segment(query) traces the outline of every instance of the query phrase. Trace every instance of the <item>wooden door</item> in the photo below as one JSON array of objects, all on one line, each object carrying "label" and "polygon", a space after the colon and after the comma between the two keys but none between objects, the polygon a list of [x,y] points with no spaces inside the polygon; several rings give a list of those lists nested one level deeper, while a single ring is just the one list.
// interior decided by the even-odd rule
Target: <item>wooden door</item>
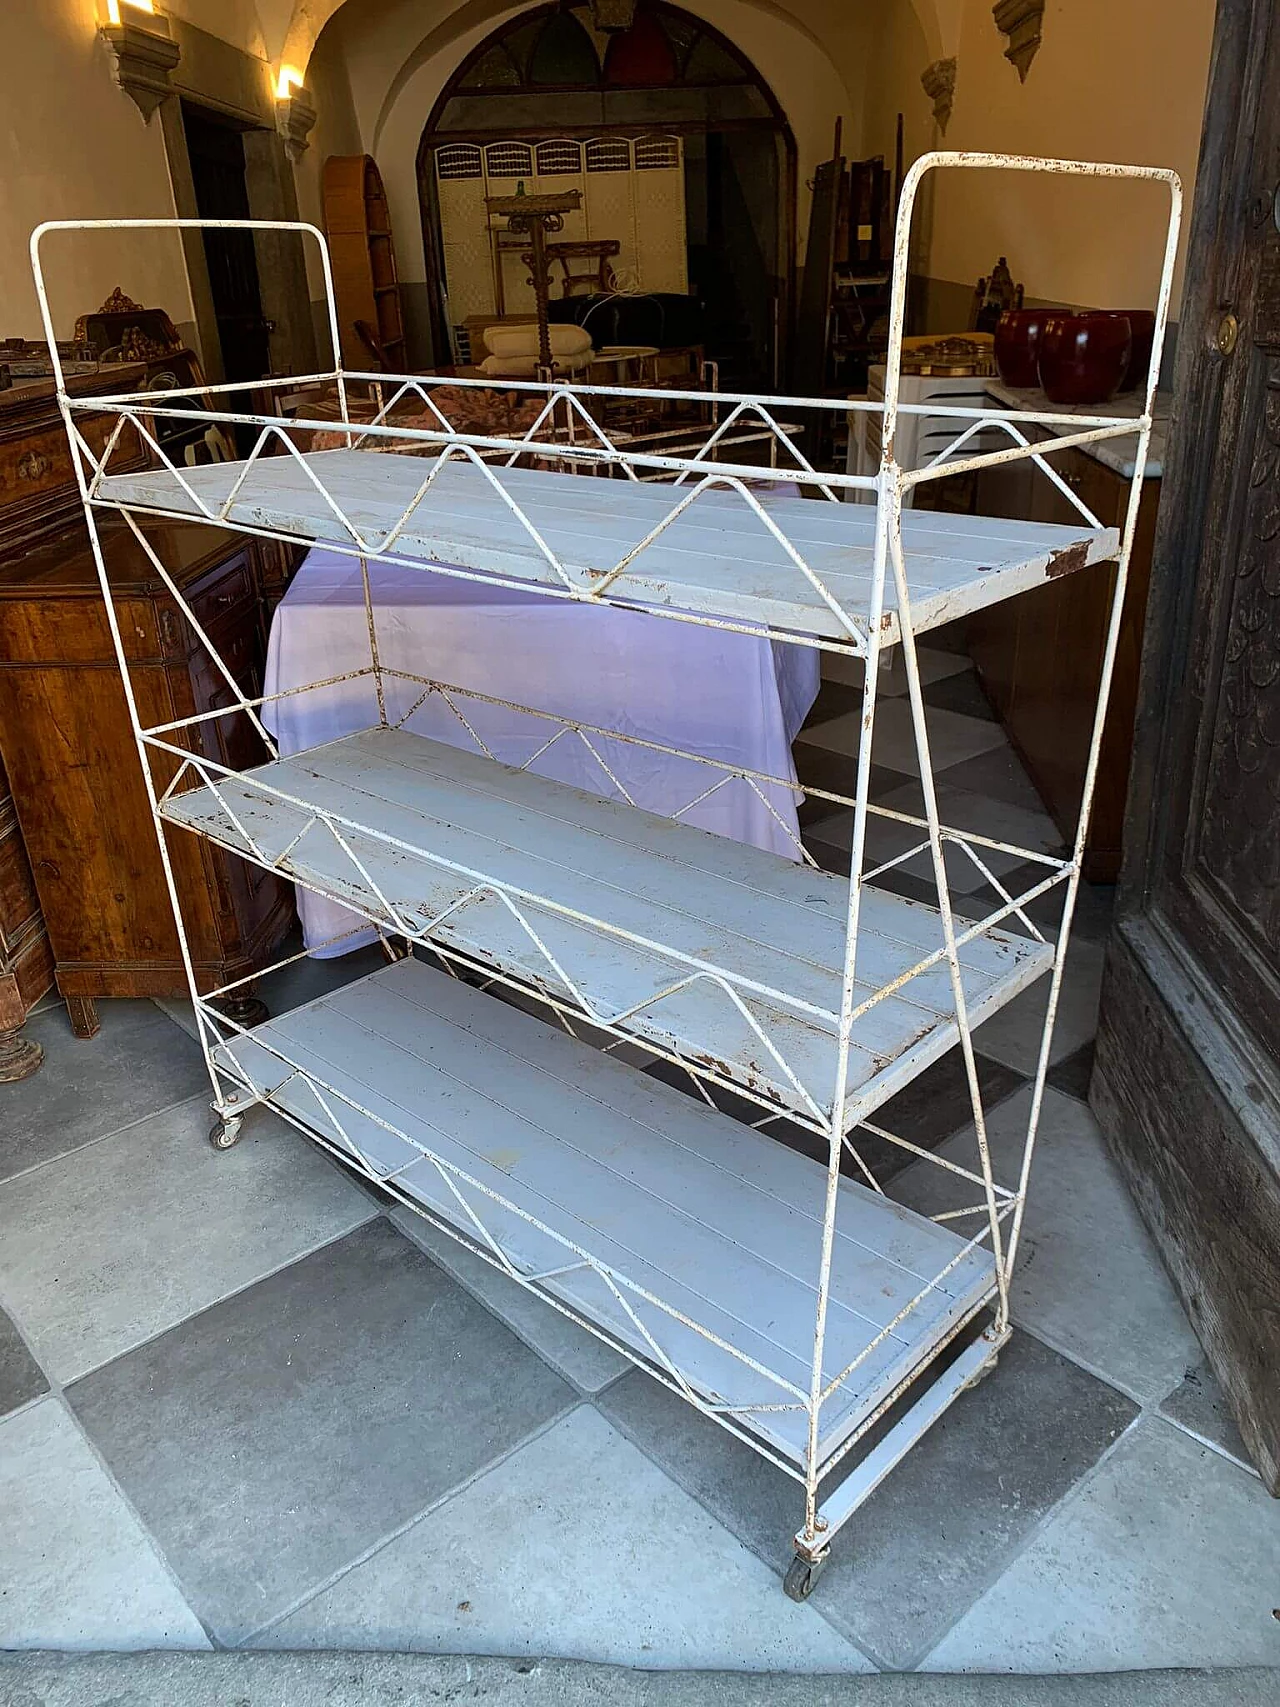
[{"label": "wooden door", "polygon": [[1280,71],[1280,25],[1271,0],[1220,0],[1180,324],[1172,444],[1155,547],[1117,927],[1110,942],[1092,1098],[1268,1486],[1280,1493],[1280,788]]},{"label": "wooden door", "polygon": [[[262,380],[270,371],[269,335],[271,328],[263,313],[253,232],[239,230],[207,230],[202,234],[226,380]],[[240,130],[199,109],[183,105],[183,119],[199,217],[207,219],[247,220],[251,215],[245,172],[245,151]]]}]

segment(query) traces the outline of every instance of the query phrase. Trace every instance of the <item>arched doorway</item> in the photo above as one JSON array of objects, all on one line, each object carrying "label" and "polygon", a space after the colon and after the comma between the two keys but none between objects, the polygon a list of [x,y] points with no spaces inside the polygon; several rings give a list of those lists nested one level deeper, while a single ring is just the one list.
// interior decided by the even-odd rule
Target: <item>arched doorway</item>
[{"label": "arched doorway", "polygon": [[617,288],[663,299],[683,333],[672,341],[699,342],[720,362],[725,387],[774,387],[782,370],[791,296],[795,217],[795,147],[789,127],[771,90],[748,60],[714,28],[663,0],[640,0],[628,29],[602,31],[590,0],[570,0],[528,11],[501,27],[472,51],[443,90],[424,127],[418,153],[418,180],[436,349],[456,348],[469,320],[523,309],[528,285],[517,255],[502,254],[484,216],[484,195],[572,187],[582,192],[582,209],[566,221],[565,237],[617,240]]}]

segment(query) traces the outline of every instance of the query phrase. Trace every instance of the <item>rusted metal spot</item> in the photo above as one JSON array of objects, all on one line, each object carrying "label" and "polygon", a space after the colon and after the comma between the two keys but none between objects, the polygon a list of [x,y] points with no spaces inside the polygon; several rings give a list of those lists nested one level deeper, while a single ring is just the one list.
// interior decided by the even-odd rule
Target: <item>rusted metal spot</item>
[{"label": "rusted metal spot", "polygon": [[1085,566],[1088,558],[1089,547],[1087,542],[1081,541],[1050,555],[1046,569],[1046,578],[1051,580],[1072,573]]}]

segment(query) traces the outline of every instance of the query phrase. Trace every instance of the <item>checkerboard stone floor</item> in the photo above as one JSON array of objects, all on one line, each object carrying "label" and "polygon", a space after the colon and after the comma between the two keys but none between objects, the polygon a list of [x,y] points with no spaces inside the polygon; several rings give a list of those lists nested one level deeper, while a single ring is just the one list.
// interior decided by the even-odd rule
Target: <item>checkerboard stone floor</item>
[{"label": "checkerboard stone floor", "polygon": [[[779,1587],[798,1516],[795,1485],[608,1349],[415,1217],[384,1205],[272,1115],[257,1113],[239,1147],[221,1156],[206,1146],[207,1089],[182,1004],[104,1003],[100,1037],[77,1043],[56,1006],[29,1023],[48,1053],[42,1072],[0,1099],[0,1647],[357,1647],[591,1658],[646,1666],[858,1672],[881,1668],[1045,1671],[1280,1662],[1280,1511],[1251,1471],[1213,1380],[1084,1102],[1109,897],[1086,890],[1066,982],[1014,1302],[1017,1331],[992,1378],[963,1398],[879,1490],[845,1534],[809,1604],[793,1605]],[[1050,850],[1058,837],[989,714],[965,657],[942,644],[922,654],[945,814]],[[1035,1056],[1038,990],[982,1027],[976,1043],[997,1158],[1016,1144]],[[931,1149],[963,1146],[969,1113],[964,1078],[950,1058],[896,1100],[888,1124]],[[829,679],[796,751],[803,780],[846,785],[857,680],[847,668]],[[899,668],[887,674],[875,750],[875,798],[910,807],[919,793]],[[264,994],[281,1009],[378,962],[362,955],[290,968]],[[849,817],[817,802],[804,812],[806,840],[824,866],[848,865]],[[948,1176],[915,1161],[892,1182],[902,1198],[932,1212]],[[913,861],[892,878],[909,894],[928,880]],[[892,827],[877,829],[876,858],[903,851]]]}]

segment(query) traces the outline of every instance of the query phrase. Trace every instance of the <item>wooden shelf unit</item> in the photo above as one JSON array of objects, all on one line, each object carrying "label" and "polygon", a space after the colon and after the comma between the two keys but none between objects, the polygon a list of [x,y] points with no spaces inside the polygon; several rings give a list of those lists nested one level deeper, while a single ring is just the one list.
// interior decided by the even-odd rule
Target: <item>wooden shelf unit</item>
[{"label": "wooden shelf unit", "polygon": [[370,156],[329,156],[323,167],[324,222],[331,256],[344,365],[363,370],[378,363],[377,353],[358,328],[365,327],[373,332],[390,371],[400,371],[406,366],[403,312],[387,198],[377,165]]}]

